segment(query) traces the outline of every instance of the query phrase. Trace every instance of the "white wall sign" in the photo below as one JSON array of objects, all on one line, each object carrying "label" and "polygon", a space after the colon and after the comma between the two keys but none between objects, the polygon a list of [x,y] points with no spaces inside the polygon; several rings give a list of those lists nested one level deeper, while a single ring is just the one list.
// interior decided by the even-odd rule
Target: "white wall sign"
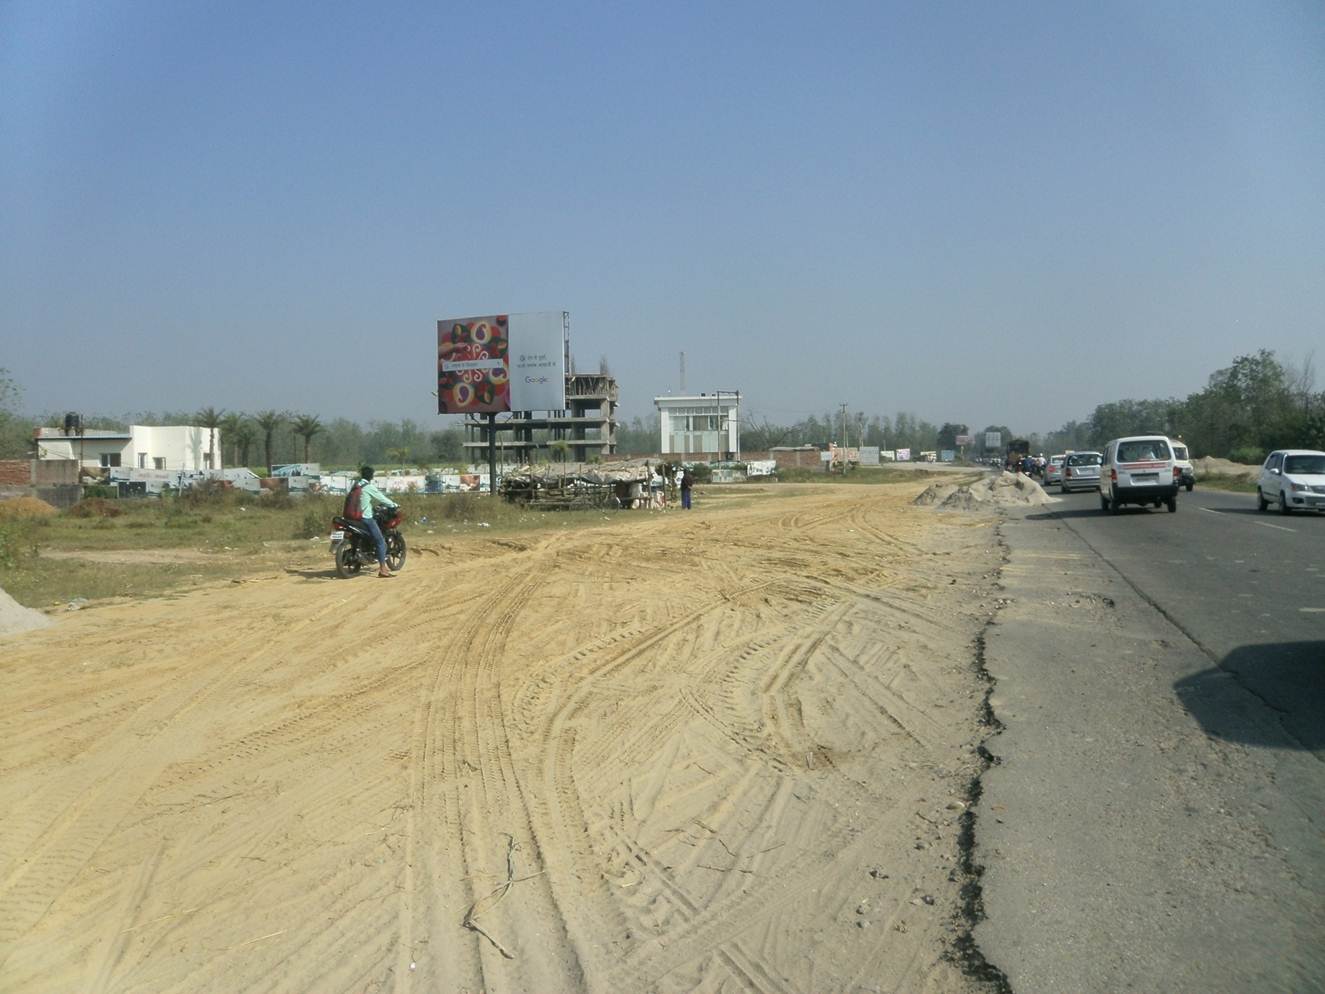
[{"label": "white wall sign", "polygon": [[510,338],[509,365],[510,387],[510,409],[514,411],[560,411],[566,408],[563,316],[561,312],[541,312],[525,314],[513,314],[509,316]]}]

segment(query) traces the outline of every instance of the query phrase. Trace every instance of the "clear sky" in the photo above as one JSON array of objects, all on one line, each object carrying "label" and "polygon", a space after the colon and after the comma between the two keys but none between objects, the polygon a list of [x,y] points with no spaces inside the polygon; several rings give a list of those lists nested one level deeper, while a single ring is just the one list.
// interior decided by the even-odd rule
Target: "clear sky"
[{"label": "clear sky", "polygon": [[287,408],[315,414],[435,422],[435,320],[496,312],[568,310],[580,368],[608,359],[629,415],[651,413],[653,395],[678,389],[678,353],[686,351],[690,391],[741,388],[752,417],[786,423],[846,402],[852,409],[1047,431],[1112,399],[1188,394],[1236,355],[1264,347],[1325,365],[1325,3],[1298,2],[924,3],[293,3],[0,0],[0,360],[21,384],[29,412]]}]

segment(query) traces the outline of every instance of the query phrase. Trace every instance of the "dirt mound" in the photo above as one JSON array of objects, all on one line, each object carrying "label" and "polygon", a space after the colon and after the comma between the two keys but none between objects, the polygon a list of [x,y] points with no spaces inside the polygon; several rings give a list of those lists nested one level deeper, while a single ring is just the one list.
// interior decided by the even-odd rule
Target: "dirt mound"
[{"label": "dirt mound", "polygon": [[0,637],[16,634],[33,629],[51,625],[51,620],[40,612],[21,605],[0,587]]},{"label": "dirt mound", "polygon": [[1005,471],[995,476],[990,476],[970,485],[934,484],[921,493],[913,503],[922,506],[933,506],[950,510],[971,510],[1013,506],[1028,506],[1048,504],[1056,501],[1038,483],[1023,474],[1013,474]]},{"label": "dirt mound", "polygon": [[1193,460],[1193,467],[1198,480],[1203,476],[1228,476],[1255,479],[1259,472],[1259,466],[1243,464],[1220,458],[1207,456]]},{"label": "dirt mound", "polygon": [[20,518],[39,518],[52,516],[57,513],[56,508],[39,498],[23,496],[0,500],[0,520],[10,520]]}]

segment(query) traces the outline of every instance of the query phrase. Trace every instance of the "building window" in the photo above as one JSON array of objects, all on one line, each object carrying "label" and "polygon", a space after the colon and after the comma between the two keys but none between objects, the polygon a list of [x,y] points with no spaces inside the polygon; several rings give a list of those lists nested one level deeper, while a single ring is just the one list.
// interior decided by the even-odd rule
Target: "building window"
[{"label": "building window", "polygon": [[137,460],[137,467],[144,470],[147,466],[147,453],[138,453]]},{"label": "building window", "polygon": [[100,456],[100,466],[104,468],[117,467],[121,466],[121,453],[102,453]]},{"label": "building window", "polygon": [[154,468],[158,470],[166,470],[166,459],[163,457],[153,457]]}]

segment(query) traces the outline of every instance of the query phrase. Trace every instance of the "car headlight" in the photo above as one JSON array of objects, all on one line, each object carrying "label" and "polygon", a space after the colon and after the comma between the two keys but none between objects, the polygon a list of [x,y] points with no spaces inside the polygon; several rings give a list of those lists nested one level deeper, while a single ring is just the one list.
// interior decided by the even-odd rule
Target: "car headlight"
[{"label": "car headlight", "polygon": [[1308,486],[1301,483],[1290,481],[1289,484],[1291,492],[1303,492],[1309,490]]}]

